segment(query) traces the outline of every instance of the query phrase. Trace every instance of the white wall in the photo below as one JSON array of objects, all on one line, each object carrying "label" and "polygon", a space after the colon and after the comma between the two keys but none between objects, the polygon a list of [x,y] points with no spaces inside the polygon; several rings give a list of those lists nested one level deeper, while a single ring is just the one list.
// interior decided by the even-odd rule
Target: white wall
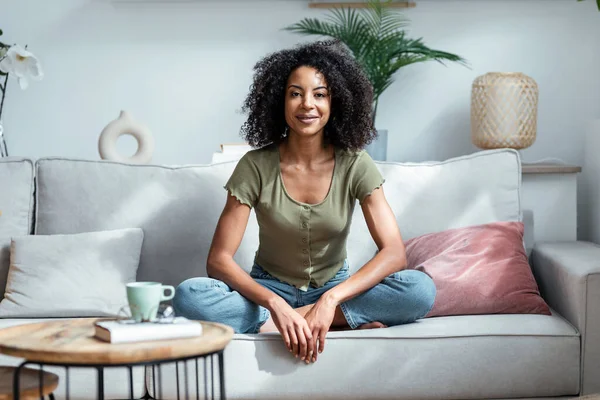
[{"label": "white wall", "polygon": [[[279,29],[306,16],[323,16],[327,11],[307,8],[308,0],[210,1],[126,4],[102,0],[0,0],[0,24],[4,42],[26,44],[42,61],[46,77],[23,91],[11,80],[3,117],[10,154],[36,157],[54,155],[98,159],[97,139],[102,128],[125,108],[153,130],[157,147],[153,162],[169,164],[206,163],[221,142],[239,141],[239,128],[245,119],[239,110],[251,80],[253,64],[265,53],[315,38],[296,35]],[[477,151],[470,141],[470,90],[474,78],[489,71],[521,71],[536,79],[540,87],[538,137],[533,146],[521,152],[524,162],[556,157],[573,164],[583,165],[584,127],[600,115],[600,15],[593,0],[529,0],[511,1],[489,0],[419,0],[416,8],[404,11],[411,20],[411,36],[422,37],[430,47],[457,53],[469,61],[471,69],[451,64],[445,67],[434,62],[407,67],[399,73],[395,84],[382,96],[376,126],[390,130],[388,160],[413,161],[444,159]],[[127,136],[118,142],[122,153],[134,153],[135,141]]]}]

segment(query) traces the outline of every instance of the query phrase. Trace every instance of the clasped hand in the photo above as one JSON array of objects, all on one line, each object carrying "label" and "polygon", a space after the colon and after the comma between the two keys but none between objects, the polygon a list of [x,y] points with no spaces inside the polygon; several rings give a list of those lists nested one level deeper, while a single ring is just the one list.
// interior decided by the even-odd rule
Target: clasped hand
[{"label": "clasped hand", "polygon": [[289,351],[295,356],[308,363],[317,361],[317,354],[323,352],[325,345],[326,334],[331,326],[335,313],[335,305],[321,298],[310,310],[304,317],[299,313],[284,302],[273,307],[272,314],[273,320],[283,338],[285,344]]}]

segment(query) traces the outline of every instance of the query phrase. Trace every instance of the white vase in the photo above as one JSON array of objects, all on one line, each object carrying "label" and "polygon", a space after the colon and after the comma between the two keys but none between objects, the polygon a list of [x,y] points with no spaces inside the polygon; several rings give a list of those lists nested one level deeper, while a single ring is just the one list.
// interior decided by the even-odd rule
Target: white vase
[{"label": "white vase", "polygon": [[373,160],[382,161],[387,161],[387,144],[388,130],[377,130],[378,136],[371,144],[367,145],[365,149],[370,156]]}]

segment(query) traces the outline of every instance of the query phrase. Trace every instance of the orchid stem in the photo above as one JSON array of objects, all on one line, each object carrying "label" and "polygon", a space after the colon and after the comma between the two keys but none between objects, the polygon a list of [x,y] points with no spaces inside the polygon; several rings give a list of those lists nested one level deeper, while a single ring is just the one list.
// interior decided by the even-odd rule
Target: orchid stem
[{"label": "orchid stem", "polygon": [[6,93],[6,89],[8,80],[8,73],[5,78],[4,85],[0,85],[0,87],[2,90],[0,105],[0,157],[8,157],[8,150],[4,136],[2,131],[1,120],[3,106]]},{"label": "orchid stem", "polygon": [[0,123],[1,121],[2,113],[4,101],[6,93],[6,89],[9,75],[7,74],[4,81],[4,85],[0,85],[1,89],[2,87],[2,92],[0,104]]}]

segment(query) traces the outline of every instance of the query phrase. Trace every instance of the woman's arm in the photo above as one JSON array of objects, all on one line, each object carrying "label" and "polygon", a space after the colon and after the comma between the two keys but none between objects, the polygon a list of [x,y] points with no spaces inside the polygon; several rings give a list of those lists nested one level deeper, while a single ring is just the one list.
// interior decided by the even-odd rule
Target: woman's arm
[{"label": "woman's arm", "polygon": [[276,300],[281,298],[273,292],[256,283],[235,261],[233,257],[238,249],[246,229],[250,213],[250,207],[239,202],[234,196],[228,195],[226,204],[218,222],[208,255],[207,264],[207,273],[209,277],[220,280],[253,302],[269,309]]},{"label": "woman's arm", "polygon": [[274,322],[282,336],[287,348],[295,355],[304,359],[307,353],[313,350],[312,336],[305,319],[297,312],[281,297],[256,282],[237,264],[233,258],[240,244],[247,226],[250,213],[250,207],[239,202],[234,196],[228,195],[227,202],[218,222],[208,255],[207,266],[207,272],[208,276],[222,281],[251,301],[268,309]]},{"label": "woman's arm", "polygon": [[361,206],[369,231],[379,250],[378,254],[368,262],[347,280],[331,289],[323,295],[323,301],[330,302],[336,306],[352,298],[373,287],[391,274],[406,268],[406,257],[404,244],[394,215],[385,197],[382,187],[374,190],[372,194],[366,197]]},{"label": "woman's arm", "polygon": [[[379,250],[378,254],[363,266],[359,271],[349,278],[326,292],[309,311],[306,316],[314,341],[313,346],[319,353],[323,351],[327,333],[334,319],[335,311],[340,304],[364,292],[373,287],[391,274],[406,268],[405,248],[394,215],[385,198],[382,188],[377,189],[363,201],[362,208],[369,230]],[[313,354],[313,362],[317,360],[317,354]]]}]

